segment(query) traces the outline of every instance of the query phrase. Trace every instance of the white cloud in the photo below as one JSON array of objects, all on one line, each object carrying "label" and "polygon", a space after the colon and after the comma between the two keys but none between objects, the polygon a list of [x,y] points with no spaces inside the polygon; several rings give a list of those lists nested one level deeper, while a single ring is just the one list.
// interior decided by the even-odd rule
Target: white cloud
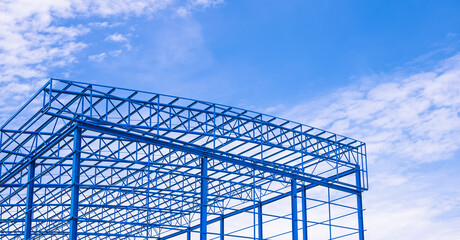
[{"label": "white cloud", "polygon": [[122,50],[115,50],[113,51],[100,53],[98,54],[91,55],[87,58],[91,61],[99,63],[105,60],[107,56],[110,56],[115,57],[121,54],[122,52]]},{"label": "white cloud", "polygon": [[113,50],[115,51],[111,51],[110,50],[109,55],[113,56],[117,56],[121,54],[122,52],[122,50]]},{"label": "white cloud", "polygon": [[211,7],[221,4],[225,1],[221,0],[191,0],[187,4],[183,4],[185,5],[178,8],[177,7],[176,14],[180,17],[186,18],[193,10],[201,9],[205,9]]},{"label": "white cloud", "polygon": [[[91,32],[92,28],[111,27],[119,23],[110,24],[105,21],[98,21],[84,25],[78,24],[62,24],[63,20],[72,19],[72,23],[82,19],[88,19],[92,17],[103,18],[113,16],[121,16],[125,18],[131,16],[150,15],[158,11],[169,7],[178,9],[182,6],[189,5],[189,1],[155,0],[118,0],[114,1],[98,0],[93,1],[73,0],[6,0],[0,2],[0,90],[4,93],[13,93],[4,88],[13,84],[30,84],[34,86],[33,82],[46,78],[49,71],[56,67],[66,66],[77,61],[76,54],[89,45],[80,38]],[[6,108],[13,95],[0,99],[0,109]],[[114,34],[108,38],[113,41],[126,41],[125,36]],[[38,89],[35,87],[26,93],[22,93],[21,96],[29,96]],[[12,113],[3,111],[0,115],[0,121]],[[94,55],[88,58],[95,60],[103,60],[102,54],[98,58]],[[130,45],[126,43],[125,47],[129,49]],[[17,102],[25,102],[24,98]]]},{"label": "white cloud", "polygon": [[433,69],[412,73],[399,73],[374,76],[369,78],[388,80],[368,88],[357,86],[341,89],[318,101],[303,103],[284,113],[285,117],[326,129],[365,141],[368,149],[370,191],[364,194],[366,212],[365,213],[366,236],[370,239],[418,239],[422,240],[439,239],[460,239],[458,228],[460,221],[460,190],[454,185],[460,181],[460,176],[457,172],[460,167],[457,157],[460,146],[458,139],[460,132],[460,54],[440,62]]},{"label": "white cloud", "polygon": [[394,75],[395,81],[379,84],[369,89],[361,89],[354,87],[342,89],[329,96],[330,101],[325,101],[321,107],[316,109],[309,103],[299,105],[285,114],[291,118],[295,118],[302,122],[308,123],[366,141],[368,145],[369,152],[380,155],[391,154],[399,154],[408,160],[420,162],[426,162],[447,159],[459,149],[457,137],[460,133],[460,54],[443,62],[435,69],[427,72],[417,73],[410,75]]},{"label": "white cloud", "polygon": [[[49,68],[55,66],[62,66],[76,61],[74,54],[86,47],[87,43],[81,42],[78,38],[88,33],[90,28],[81,25],[60,25],[58,19],[85,18],[92,16],[104,17],[121,14],[126,15],[137,15],[151,13],[168,6],[172,2],[167,0],[159,1],[140,0],[130,1],[126,0],[110,1],[89,1],[76,0],[68,1],[60,0],[44,1],[22,0],[4,1],[0,4],[0,81],[13,81],[17,78],[44,77]],[[114,34],[110,39],[116,41],[124,41],[123,36]],[[103,26],[108,24],[102,23],[97,25]]]},{"label": "white cloud", "polygon": [[114,22],[110,23],[106,21],[102,21],[104,22],[92,22],[87,25],[91,27],[104,28],[112,28],[123,25],[123,23],[119,22]]},{"label": "white cloud", "polygon": [[211,61],[211,55],[208,51],[204,50],[204,38],[203,40],[201,25],[192,20],[184,21],[179,20],[174,28],[161,28],[158,32],[159,37],[155,38],[154,45],[156,49],[155,58],[155,65],[162,68],[166,68],[182,64],[193,64],[195,68],[197,66],[196,61],[201,61],[201,64],[206,64],[207,61]]},{"label": "white cloud", "polygon": [[105,52],[103,53],[92,55],[88,57],[90,61],[98,62],[102,62],[105,58],[108,55]]},{"label": "white cloud", "polygon": [[184,7],[179,7],[181,8],[178,8],[176,12],[178,16],[183,17],[183,18],[187,16],[189,14],[189,10],[188,9]]},{"label": "white cloud", "polygon": [[126,42],[127,40],[127,38],[121,34],[117,33],[115,33],[110,35],[105,38],[106,41],[121,42]]}]

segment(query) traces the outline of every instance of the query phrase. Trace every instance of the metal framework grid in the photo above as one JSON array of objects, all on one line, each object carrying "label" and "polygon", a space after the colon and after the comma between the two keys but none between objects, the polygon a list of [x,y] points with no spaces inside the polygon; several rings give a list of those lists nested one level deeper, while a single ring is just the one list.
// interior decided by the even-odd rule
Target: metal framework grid
[{"label": "metal framework grid", "polygon": [[0,239],[183,239],[228,239],[364,239],[362,192],[368,189],[365,143],[347,137],[279,118],[237,108],[206,102],[146,92],[57,79],[52,79],[0,128]]}]

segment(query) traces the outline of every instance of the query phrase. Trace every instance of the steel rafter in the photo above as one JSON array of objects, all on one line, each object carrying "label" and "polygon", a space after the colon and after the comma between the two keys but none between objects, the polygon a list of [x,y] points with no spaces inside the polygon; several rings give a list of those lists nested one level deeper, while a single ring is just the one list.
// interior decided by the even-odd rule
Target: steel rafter
[{"label": "steel rafter", "polygon": [[[301,230],[303,239],[364,239],[362,192],[368,189],[366,147],[363,142],[291,121],[238,108],[185,98],[133,90],[65,80],[52,79],[0,128],[0,234],[6,239],[165,239],[224,239],[228,237],[243,239],[298,239]],[[283,213],[274,211],[290,205]]]}]

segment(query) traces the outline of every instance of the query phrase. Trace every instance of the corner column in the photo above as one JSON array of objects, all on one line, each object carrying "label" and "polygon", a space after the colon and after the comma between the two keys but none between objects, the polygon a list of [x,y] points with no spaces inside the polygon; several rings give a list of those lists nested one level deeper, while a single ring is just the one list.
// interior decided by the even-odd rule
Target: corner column
[{"label": "corner column", "polygon": [[358,220],[359,236],[359,240],[364,240],[364,233],[363,214],[362,200],[361,183],[360,170],[358,166],[356,169],[356,185],[359,189],[358,188],[359,193],[357,193],[357,202]]}]

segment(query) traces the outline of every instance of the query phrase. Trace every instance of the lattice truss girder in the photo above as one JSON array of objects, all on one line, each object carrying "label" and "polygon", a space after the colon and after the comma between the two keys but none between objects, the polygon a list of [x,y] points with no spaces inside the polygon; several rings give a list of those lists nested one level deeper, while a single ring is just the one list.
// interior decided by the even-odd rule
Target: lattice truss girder
[{"label": "lattice truss girder", "polygon": [[[69,231],[72,179],[72,160],[75,153],[73,130],[78,127],[82,129],[80,156],[81,160],[78,211],[78,231],[85,232],[86,238],[113,237],[149,237],[166,236],[182,231],[189,231],[200,222],[202,168],[200,161],[206,157],[208,171],[207,214],[211,220],[242,211],[255,211],[257,204],[271,199],[284,197],[288,194],[292,178],[298,178],[300,186],[321,186],[345,192],[349,195],[358,194],[367,188],[367,174],[364,143],[311,127],[269,116],[235,108],[198,101],[156,94],[58,80],[51,80],[32,100],[1,129],[0,208],[1,213],[0,232],[12,238],[23,235],[27,201],[28,169],[32,161],[35,165],[32,232],[36,236],[66,236]],[[332,203],[311,198],[307,201],[317,201],[320,206]],[[357,183],[353,173],[357,171],[360,177]],[[312,225],[325,224],[323,220],[319,220]],[[350,208],[356,213],[357,206]],[[339,216],[347,217],[349,212]]]}]

